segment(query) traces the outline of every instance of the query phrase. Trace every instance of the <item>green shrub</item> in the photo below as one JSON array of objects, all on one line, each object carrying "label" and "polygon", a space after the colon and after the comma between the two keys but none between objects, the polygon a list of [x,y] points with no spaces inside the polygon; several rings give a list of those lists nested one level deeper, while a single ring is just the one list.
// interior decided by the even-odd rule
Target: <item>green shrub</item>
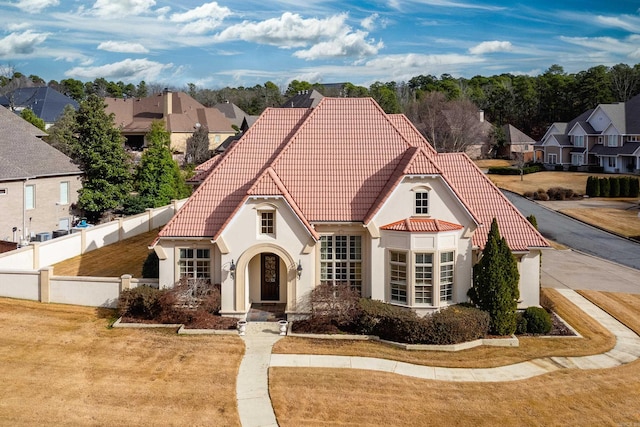
[{"label": "green shrub", "polygon": [[535,334],[545,334],[549,332],[553,326],[550,314],[544,309],[539,307],[538,307],[528,307],[523,314],[523,317],[526,322],[526,329],[528,333]]},{"label": "green shrub", "polygon": [[599,180],[598,178],[593,176],[589,176],[587,180],[585,193],[590,197],[599,197],[600,195],[600,189]]},{"label": "green shrub", "polygon": [[610,177],[609,179],[610,191],[610,197],[619,197],[620,195],[620,181],[619,177]]},{"label": "green shrub", "polygon": [[620,177],[620,197],[629,197],[630,183],[630,177],[624,176],[625,177]]},{"label": "green shrub", "polygon": [[532,199],[534,198],[534,192],[530,191],[525,191],[523,195],[527,198]]},{"label": "green shrub", "polygon": [[523,312],[519,312],[518,311],[517,316],[516,334],[521,335],[526,334],[527,332],[527,321],[523,314]]},{"label": "green shrub", "polygon": [[142,271],[142,278],[159,278],[159,259],[155,251],[151,251],[148,255],[143,264]]},{"label": "green shrub", "polygon": [[148,320],[154,319],[160,316],[162,310],[161,297],[165,291],[145,286],[139,286],[135,288],[123,290],[120,295],[117,309],[120,316],[125,316]]},{"label": "green shrub", "polygon": [[[521,172],[519,168],[507,167],[490,167],[488,170],[488,174],[507,175],[520,175]],[[542,166],[538,164],[533,165],[524,167],[522,170],[522,174],[529,174],[539,172],[545,169]]]},{"label": "green shrub", "polygon": [[605,177],[603,178],[599,178],[600,193],[600,197],[609,197],[610,193],[610,186],[609,179]]},{"label": "green shrub", "polygon": [[559,164],[557,164],[554,166],[554,170],[557,171],[564,171],[564,166]]},{"label": "green shrub", "polygon": [[528,221],[532,224],[535,229],[538,229],[537,219],[536,219],[535,215],[532,214],[526,217]]},{"label": "green shrub", "polygon": [[431,330],[430,344],[455,344],[482,338],[487,334],[489,328],[490,320],[488,313],[477,308],[454,305],[433,314],[430,319],[432,324]]},{"label": "green shrub", "polygon": [[362,298],[359,302],[359,315],[354,321],[353,327],[357,333],[368,335],[377,335],[381,337],[384,335],[389,339],[388,337],[393,335],[393,331],[387,330],[393,327],[389,319],[396,318],[414,319],[418,317],[414,312],[394,305],[371,299]]},{"label": "green shrub", "polygon": [[629,183],[629,197],[638,197],[640,194],[640,180],[637,178],[630,178]]},{"label": "green shrub", "polygon": [[588,167],[588,171],[594,173],[602,173],[604,172],[604,168],[603,166],[599,166],[591,165],[589,166]]},{"label": "green shrub", "polygon": [[568,168],[568,171],[573,172],[577,172],[579,170],[579,166],[574,165],[570,165]]}]

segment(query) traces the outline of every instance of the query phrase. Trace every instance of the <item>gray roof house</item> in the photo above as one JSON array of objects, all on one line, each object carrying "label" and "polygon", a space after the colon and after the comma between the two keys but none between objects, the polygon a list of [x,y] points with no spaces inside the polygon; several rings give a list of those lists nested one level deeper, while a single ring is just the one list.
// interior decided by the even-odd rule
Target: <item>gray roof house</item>
[{"label": "gray roof house", "polygon": [[78,191],[81,187],[82,171],[66,156],[41,139],[46,134],[4,107],[0,107],[0,212],[0,240],[16,242],[25,242],[33,239],[46,240],[52,237],[55,231],[59,235],[71,228],[73,217],[71,209],[78,199]]},{"label": "gray roof house", "polygon": [[563,168],[569,166],[578,169],[587,169],[591,167],[597,167],[606,172],[619,173],[640,173],[640,94],[625,102],[606,104],[600,104],[596,108],[586,111],[568,123],[553,123],[540,141],[536,145],[536,159],[548,165]]},{"label": "gray roof house", "polygon": [[26,108],[30,109],[40,118],[44,121],[47,128],[55,123],[60,116],[67,105],[71,105],[76,111],[79,107],[79,104],[71,98],[49,87],[44,86],[42,87],[28,87],[16,89],[0,97],[0,105],[10,109],[18,113]]}]

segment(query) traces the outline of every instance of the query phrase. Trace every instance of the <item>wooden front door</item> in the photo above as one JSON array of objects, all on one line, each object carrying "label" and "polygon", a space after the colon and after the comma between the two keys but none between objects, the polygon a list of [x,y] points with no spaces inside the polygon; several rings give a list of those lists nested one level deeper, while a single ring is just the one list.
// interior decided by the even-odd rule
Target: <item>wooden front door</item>
[{"label": "wooden front door", "polygon": [[279,301],[279,268],[280,260],[277,255],[270,253],[261,253],[261,301]]}]

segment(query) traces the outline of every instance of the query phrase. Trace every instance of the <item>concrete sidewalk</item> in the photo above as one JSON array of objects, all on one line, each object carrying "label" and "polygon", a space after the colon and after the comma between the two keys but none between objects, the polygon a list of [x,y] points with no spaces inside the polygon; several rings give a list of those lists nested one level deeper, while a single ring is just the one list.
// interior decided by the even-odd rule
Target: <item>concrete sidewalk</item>
[{"label": "concrete sidewalk", "polygon": [[608,314],[571,289],[557,289],[561,294],[615,335],[617,343],[612,350],[602,354],[577,357],[547,357],[495,368],[448,368],[418,365],[379,358],[321,355],[271,354],[273,345],[280,339],[277,323],[249,323],[245,337],[246,351],[240,367],[237,383],[238,409],[243,427],[278,426],[269,397],[268,380],[268,367],[306,367],[359,369],[393,373],[417,378],[442,381],[471,382],[497,382],[521,380],[564,369],[600,369],[616,367],[637,360],[640,356],[640,337]]}]

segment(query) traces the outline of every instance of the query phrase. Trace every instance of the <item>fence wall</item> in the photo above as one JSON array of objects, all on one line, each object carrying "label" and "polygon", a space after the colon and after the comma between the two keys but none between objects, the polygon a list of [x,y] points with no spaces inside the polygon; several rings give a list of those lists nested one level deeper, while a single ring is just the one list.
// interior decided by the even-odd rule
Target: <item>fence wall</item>
[{"label": "fence wall", "polygon": [[165,225],[184,203],[186,198],[163,207],[148,210],[144,213],[130,217],[119,219],[44,242],[34,242],[28,246],[0,254],[0,297],[7,297],[47,302],[99,307],[115,307],[120,293],[124,289],[134,288],[141,285],[158,287],[158,279],[137,279],[127,275],[117,278],[85,277],[72,277],[54,276],[53,264],[152,230]]}]

